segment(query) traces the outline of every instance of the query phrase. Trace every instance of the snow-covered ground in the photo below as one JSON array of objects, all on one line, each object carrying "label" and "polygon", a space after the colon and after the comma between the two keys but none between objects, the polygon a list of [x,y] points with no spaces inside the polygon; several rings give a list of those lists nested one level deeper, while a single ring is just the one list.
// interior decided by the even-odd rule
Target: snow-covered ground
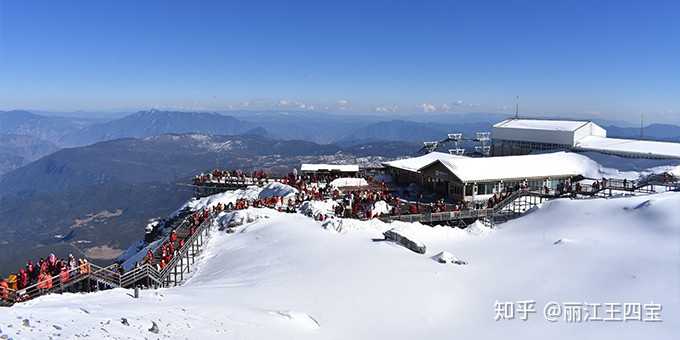
[{"label": "snow-covered ground", "polygon": [[329,183],[329,186],[333,188],[354,187],[361,187],[368,186],[368,182],[363,178],[351,178],[346,177],[342,178],[339,178],[335,179]]},{"label": "snow-covered ground", "polygon": [[229,191],[197,199],[192,200],[186,203],[180,210],[188,208],[194,211],[198,210],[221,203],[225,205],[231,204],[235,204],[237,200],[242,199],[250,200],[249,201],[277,196],[287,199],[295,196],[298,190],[290,186],[277,182],[273,182],[262,187],[256,186],[248,186],[248,188]]},{"label": "snow-covered ground", "polygon": [[[267,209],[249,209],[246,213],[259,218],[229,234],[215,230],[196,271],[183,287],[142,291],[140,300],[131,298],[132,291],[120,289],[87,295],[71,294],[47,296],[0,311],[0,336],[15,339],[83,338],[98,339],[386,339],[675,339],[680,332],[680,212],[680,193],[665,193],[648,196],[574,201],[566,199],[548,202],[532,213],[491,230],[478,223],[466,230],[401,223],[385,224],[379,221],[343,221],[344,228],[323,228],[321,223],[299,214],[286,214]],[[578,323],[548,322],[543,316],[543,307],[549,302],[662,304],[661,322],[617,322],[591,321]],[[529,320],[495,320],[495,302],[512,302],[535,299],[537,312],[529,315]],[[385,231],[396,227],[428,247],[423,256],[390,242],[374,242]],[[439,263],[437,257],[442,251],[447,260],[454,258],[467,264]],[[158,334],[149,331],[154,321],[158,327]]]}]

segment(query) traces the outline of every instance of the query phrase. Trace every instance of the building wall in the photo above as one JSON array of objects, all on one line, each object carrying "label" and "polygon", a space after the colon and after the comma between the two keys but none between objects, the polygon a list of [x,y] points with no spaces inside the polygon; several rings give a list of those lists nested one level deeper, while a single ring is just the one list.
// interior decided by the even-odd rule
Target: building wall
[{"label": "building wall", "polygon": [[437,162],[421,170],[425,189],[437,193],[446,198],[454,200],[462,200],[463,194],[463,183],[442,164]]},{"label": "building wall", "polygon": [[[494,194],[502,192],[507,188],[513,190],[525,181],[528,186],[531,190],[540,190],[546,186],[551,189],[555,189],[558,183],[563,183],[568,179],[573,178],[570,176],[561,176],[526,178],[519,179],[501,178],[475,182],[464,183],[458,177],[442,164],[438,162],[425,168],[421,169],[425,189],[439,194],[453,201],[471,201],[481,197],[485,199]],[[446,192],[442,192],[442,188],[446,188]]]},{"label": "building wall", "polygon": [[392,167],[387,167],[387,173],[391,175],[393,179],[397,184],[404,185],[408,185],[412,183],[419,185],[423,184],[422,176],[420,173]]},{"label": "building wall", "polygon": [[606,137],[606,130],[591,121],[573,131],[545,130],[499,127],[494,127],[492,135],[492,155],[496,156],[517,155],[525,155],[534,152],[543,152],[550,151],[569,150],[575,146],[577,142],[586,137],[593,136]]},{"label": "building wall", "polygon": [[521,141],[537,143],[567,145],[573,146],[575,144],[573,131],[542,130],[532,129],[509,128],[505,127],[493,127],[492,134],[493,139],[512,141]]},{"label": "building wall", "polygon": [[590,136],[606,137],[606,130],[602,128],[596,124],[590,122],[582,127],[576,130],[574,134],[574,142],[573,147],[579,141],[584,138]]},{"label": "building wall", "polygon": [[571,149],[571,145],[561,144],[557,144],[539,143],[523,141],[514,141],[494,139],[492,143],[492,156],[502,156],[525,155],[535,152],[542,152],[568,150]]}]

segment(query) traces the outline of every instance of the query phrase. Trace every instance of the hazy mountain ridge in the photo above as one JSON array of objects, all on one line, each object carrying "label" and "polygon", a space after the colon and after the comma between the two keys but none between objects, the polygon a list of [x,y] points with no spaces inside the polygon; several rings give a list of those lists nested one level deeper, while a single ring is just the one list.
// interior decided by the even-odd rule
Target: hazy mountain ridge
[{"label": "hazy mountain ridge", "polygon": [[448,133],[463,133],[464,137],[468,138],[472,138],[476,132],[491,132],[492,124],[483,122],[477,123],[446,124],[440,123],[424,123],[401,120],[393,120],[374,123],[356,131],[344,137],[337,142],[344,144],[350,144],[374,141],[400,141],[416,143],[421,143],[425,141],[438,141],[446,138]]},{"label": "hazy mountain ridge", "polygon": [[615,126],[609,126],[605,127],[609,137],[640,139],[646,139],[664,141],[671,141],[680,142],[680,126],[665,124],[652,124],[641,129],[638,127],[635,128],[631,127],[624,128]]},{"label": "hazy mountain ridge", "polygon": [[64,136],[77,131],[96,122],[95,120],[91,120],[79,118],[73,118],[46,116],[35,114],[27,111],[19,110],[11,111],[0,111],[0,134],[6,134],[30,136],[54,143],[55,143]]},{"label": "hazy mountain ridge", "polygon": [[67,145],[86,145],[98,142],[122,138],[141,138],[169,133],[199,133],[219,135],[227,135],[242,134],[256,128],[261,132],[262,127],[228,116],[215,113],[148,110],[137,112],[115,120],[89,126],[65,136],[61,139],[61,143]]},{"label": "hazy mountain ridge", "polygon": [[0,176],[5,173],[21,167],[41,157],[58,150],[58,147],[52,143],[32,136],[9,134],[0,134]]}]

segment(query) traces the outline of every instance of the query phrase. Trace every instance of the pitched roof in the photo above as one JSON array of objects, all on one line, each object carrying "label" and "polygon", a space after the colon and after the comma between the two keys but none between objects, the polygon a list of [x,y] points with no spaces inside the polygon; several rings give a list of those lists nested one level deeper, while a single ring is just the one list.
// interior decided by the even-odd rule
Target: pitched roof
[{"label": "pitched roof", "polygon": [[531,119],[508,119],[493,125],[494,128],[503,128],[526,129],[540,130],[561,131],[574,131],[587,124],[591,121],[553,120]]},{"label": "pitched roof", "polygon": [[680,143],[639,140],[624,139],[590,136],[582,139],[576,144],[576,149],[595,151],[635,155],[642,155],[655,158],[680,158]]},{"label": "pitched roof", "polygon": [[417,172],[421,168],[437,160],[459,158],[468,158],[464,156],[451,155],[447,153],[437,152],[432,152],[425,155],[420,156],[416,157],[408,158],[392,161],[381,163],[385,166],[396,168],[413,172]]},{"label": "pitched roof", "polygon": [[585,177],[598,178],[600,166],[592,160],[579,154],[566,152],[557,152],[546,154],[475,158],[462,158],[434,161],[422,168],[424,168],[436,162],[440,162],[463,182],[476,182],[500,180],[553,177],[577,176],[581,175]]}]

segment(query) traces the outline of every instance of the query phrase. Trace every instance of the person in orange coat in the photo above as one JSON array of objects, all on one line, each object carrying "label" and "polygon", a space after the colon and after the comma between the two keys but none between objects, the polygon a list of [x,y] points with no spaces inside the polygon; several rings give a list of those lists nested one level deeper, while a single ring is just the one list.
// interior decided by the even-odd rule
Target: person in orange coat
[{"label": "person in orange coat", "polygon": [[45,279],[45,289],[48,290],[52,289],[53,285],[53,283],[52,276],[47,273],[46,272]]},{"label": "person in orange coat", "polygon": [[90,271],[90,266],[88,261],[86,260],[88,259],[83,259],[80,261],[82,261],[80,265],[80,273],[83,274],[88,274]]},{"label": "person in orange coat", "polygon": [[45,270],[41,270],[38,276],[38,280],[37,287],[40,293],[42,294],[46,289],[46,277],[48,277]]},{"label": "person in orange coat", "polygon": [[63,266],[59,275],[60,276],[60,280],[62,285],[66,284],[69,280],[69,273],[66,267],[67,266]]},{"label": "person in orange coat", "polygon": [[0,280],[0,298],[3,300],[8,300],[9,296],[9,287],[7,282],[5,279],[1,279],[3,280]]}]

